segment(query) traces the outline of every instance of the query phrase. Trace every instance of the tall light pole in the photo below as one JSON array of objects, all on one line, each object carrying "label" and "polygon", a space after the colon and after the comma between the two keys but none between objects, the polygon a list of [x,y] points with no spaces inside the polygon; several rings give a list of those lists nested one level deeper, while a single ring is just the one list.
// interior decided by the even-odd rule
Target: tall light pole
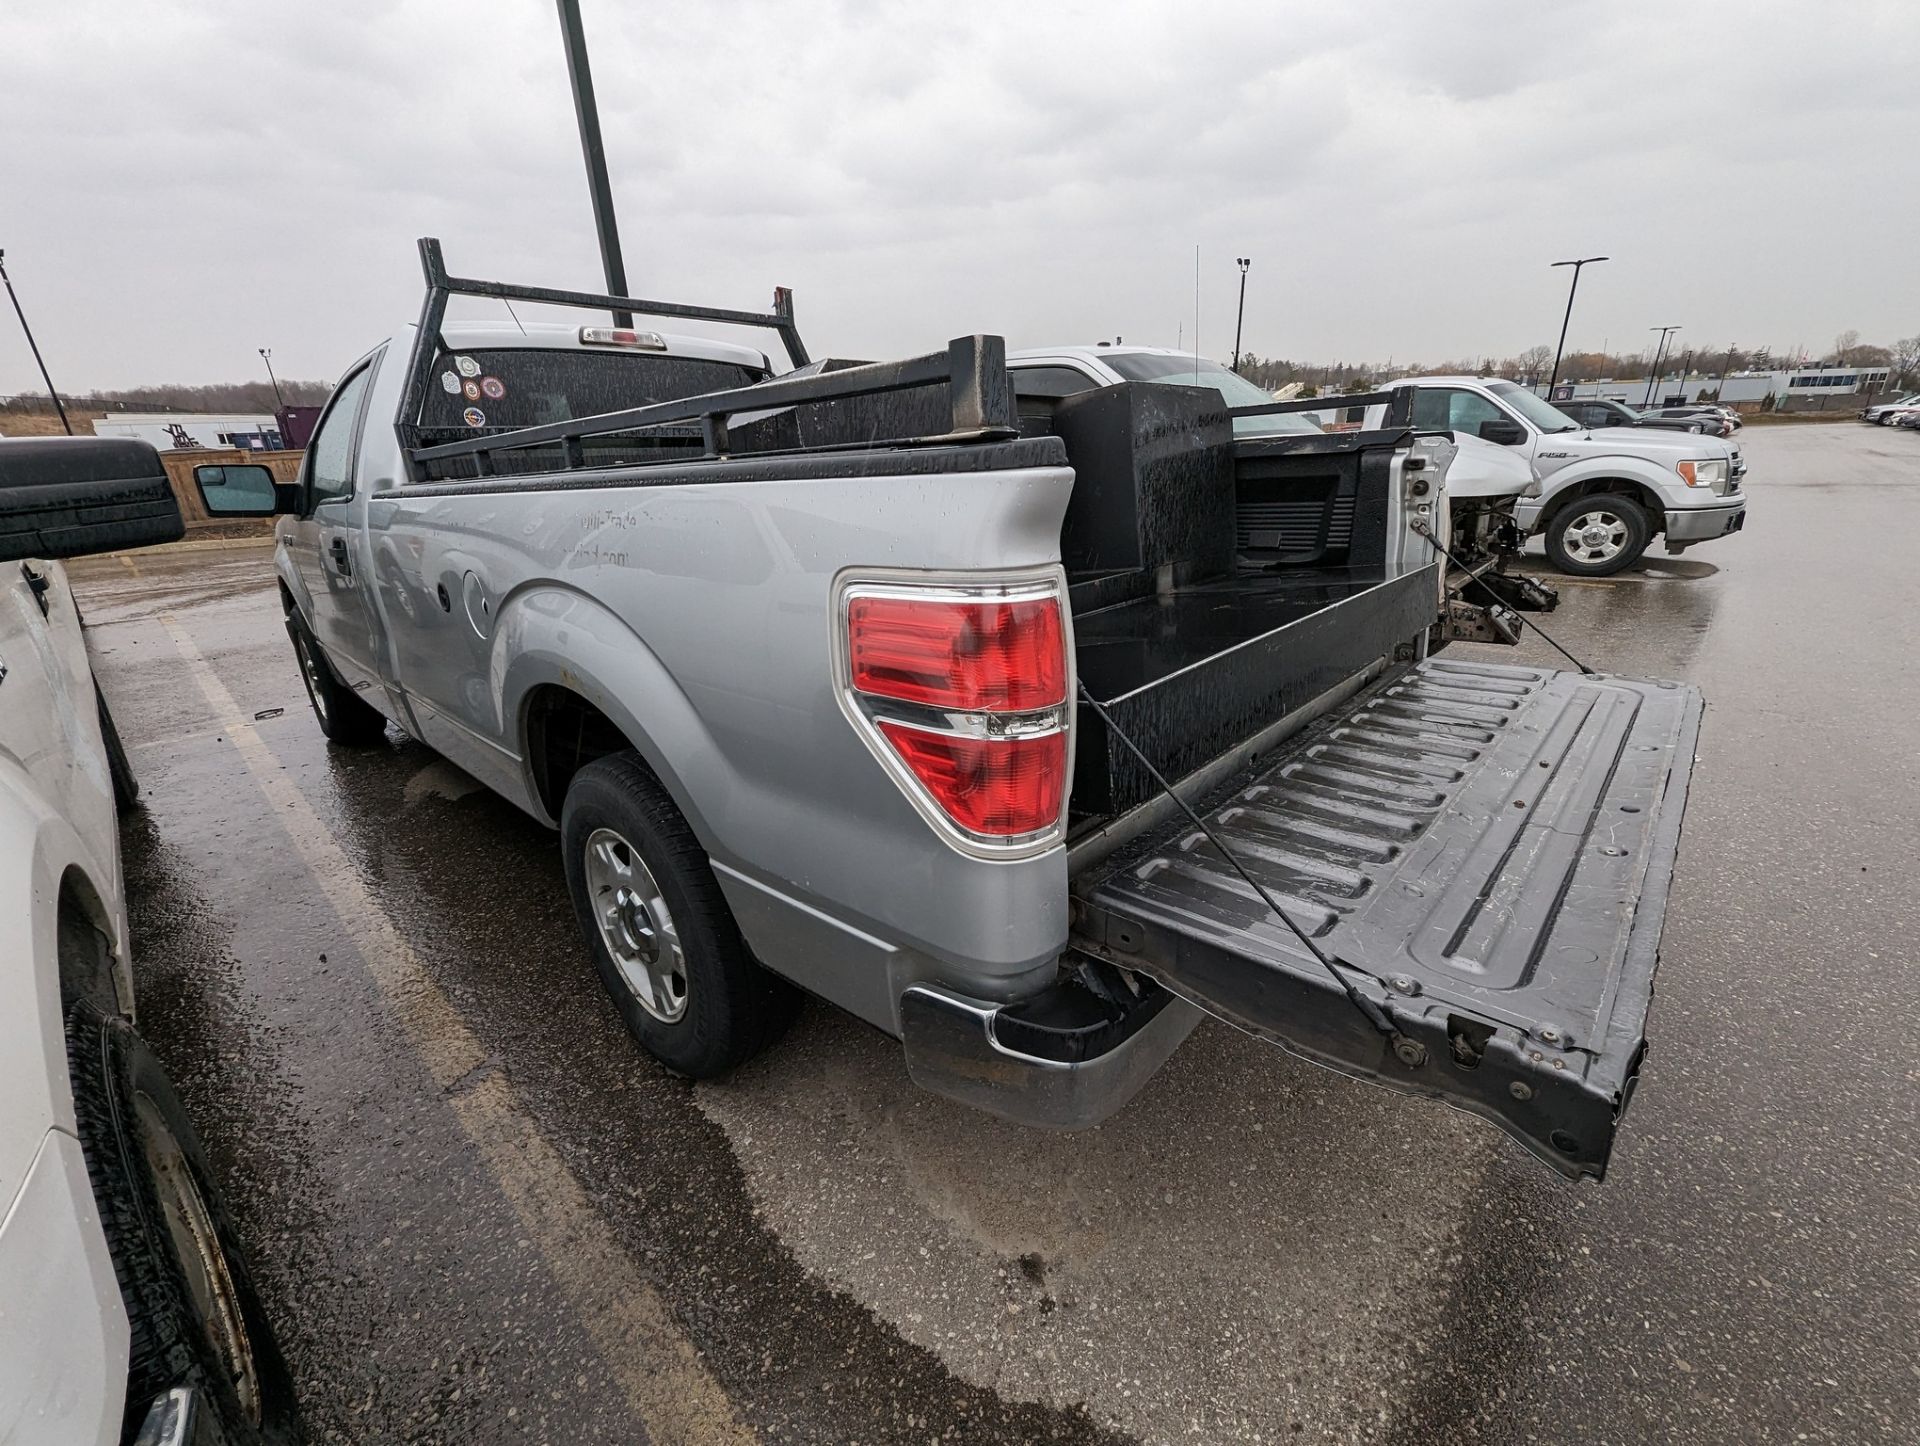
[{"label": "tall light pole", "polygon": [[67,435],[73,435],[72,427],[37,346],[4,265],[4,250],[0,248],[0,281],[4,282],[10,299],[51,398]]},{"label": "tall light pole", "polygon": [[1659,372],[1661,361],[1664,355],[1667,342],[1671,334],[1683,328],[1679,325],[1650,327],[1649,329],[1661,333],[1650,372],[1646,394],[1643,405],[1651,406],[1654,390],[1659,378]]},{"label": "tall light pole", "polygon": [[[608,292],[621,298],[629,294],[612,200],[604,150],[578,0],[557,0],[566,58]],[[617,327],[632,327],[632,313],[614,312],[614,320]]]},{"label": "tall light pole", "polygon": [[1242,328],[1247,275],[1250,264],[1250,258],[1236,258],[1240,274],[1239,298],[1232,369],[1237,375],[1240,361]]},{"label": "tall light pole", "polygon": [[1557,381],[1573,303],[1582,267],[1587,264],[1594,264],[1610,260],[1605,256],[1551,262],[1551,267],[1570,266],[1574,268],[1562,329],[1556,351],[1548,392],[1549,402]]},{"label": "tall light pole", "polygon": [[257,348],[258,352],[266,366],[273,389],[275,393],[277,407],[284,409],[285,405],[284,398],[271,365],[269,348]]}]

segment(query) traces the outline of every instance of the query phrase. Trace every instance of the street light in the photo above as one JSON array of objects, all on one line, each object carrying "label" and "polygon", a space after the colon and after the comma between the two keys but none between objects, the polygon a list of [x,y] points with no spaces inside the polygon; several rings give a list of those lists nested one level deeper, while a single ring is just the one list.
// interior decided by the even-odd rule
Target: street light
[{"label": "street light", "polygon": [[270,355],[270,348],[257,348],[258,352],[266,365],[276,398],[277,407],[284,409],[285,405],[284,398],[271,366]]},{"label": "street light", "polygon": [[1237,375],[1240,360],[1242,328],[1247,274],[1250,264],[1250,258],[1236,258],[1240,274],[1239,302],[1236,323],[1236,333],[1232,369]]},{"label": "street light", "polygon": [[1651,407],[1654,389],[1659,378],[1659,368],[1664,355],[1667,342],[1671,334],[1683,328],[1678,325],[1648,328],[1661,333],[1649,377],[1647,390],[1643,405]]},{"label": "street light", "polygon": [[1567,306],[1563,318],[1563,325],[1556,351],[1548,392],[1549,401],[1557,381],[1573,303],[1581,270],[1587,264],[1593,264],[1610,260],[1605,255],[1587,258],[1551,262],[1551,267],[1570,266],[1574,268]]},{"label": "street light", "polygon": [[0,248],[0,281],[4,282],[28,343],[67,435],[73,435],[72,427],[37,346],[4,265],[4,250]]}]

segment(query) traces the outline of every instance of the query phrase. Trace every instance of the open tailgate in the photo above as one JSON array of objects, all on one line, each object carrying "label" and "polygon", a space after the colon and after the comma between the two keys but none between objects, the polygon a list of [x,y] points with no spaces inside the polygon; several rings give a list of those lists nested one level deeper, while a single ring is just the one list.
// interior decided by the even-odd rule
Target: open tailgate
[{"label": "open tailgate", "polygon": [[1076,945],[1147,975],[1227,1021],[1338,1071],[1444,1101],[1491,1120],[1564,1175],[1602,1177],[1641,1060],[1660,935],[1703,703],[1686,685],[1439,659],[1391,675],[1287,743],[1199,809],[1237,858],[1408,1038],[1424,1046],[1424,1059],[1405,1063],[1201,833],[1183,818],[1079,874],[1074,883]]}]

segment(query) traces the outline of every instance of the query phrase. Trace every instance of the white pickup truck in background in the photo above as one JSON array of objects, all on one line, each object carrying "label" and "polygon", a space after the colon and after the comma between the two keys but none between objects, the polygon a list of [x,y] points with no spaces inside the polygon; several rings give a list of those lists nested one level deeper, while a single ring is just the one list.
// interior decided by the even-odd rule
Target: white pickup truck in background
[{"label": "white pickup truck in background", "polygon": [[[1516,644],[1522,631],[1518,611],[1550,611],[1558,603],[1555,590],[1509,569],[1527,535],[1516,514],[1522,502],[1541,493],[1527,460],[1468,431],[1454,431],[1445,461],[1443,534],[1452,562],[1444,579],[1443,613],[1432,643],[1437,647],[1452,639]],[[1212,360],[1173,349],[1103,343],[1025,349],[1009,354],[1008,365],[1024,426],[1044,425],[1058,402],[1093,389],[1140,382],[1198,387],[1215,392],[1234,413],[1234,434],[1242,439],[1323,434],[1352,427],[1325,425],[1335,409],[1305,400],[1280,404],[1255,383]],[[1279,503],[1244,503],[1239,513],[1241,551],[1310,552],[1320,541],[1314,531],[1322,524],[1317,509],[1295,500]],[[1339,406],[1357,427],[1365,397]],[[1385,425],[1383,406],[1369,425]],[[1336,531],[1346,523],[1337,515],[1331,523]]]},{"label": "white pickup truck in background", "polygon": [[1637,563],[1656,534],[1663,534],[1668,554],[1737,532],[1744,526],[1746,499],[1741,484],[1745,464],[1736,445],[1721,439],[1636,428],[1588,428],[1514,382],[1484,377],[1435,376],[1404,378],[1387,384],[1385,390],[1416,389],[1412,413],[1415,428],[1451,430],[1503,446],[1528,463],[1541,492],[1520,502],[1515,512],[1525,533],[1542,536],[1549,557],[1565,574],[1609,576]]}]

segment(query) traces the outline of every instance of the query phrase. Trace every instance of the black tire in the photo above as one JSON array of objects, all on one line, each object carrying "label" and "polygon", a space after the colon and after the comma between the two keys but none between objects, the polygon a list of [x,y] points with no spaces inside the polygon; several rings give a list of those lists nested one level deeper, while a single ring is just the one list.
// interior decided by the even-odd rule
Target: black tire
[{"label": "black tire", "polygon": [[109,767],[109,772],[117,810],[122,814],[133,811],[138,805],[139,785],[133,772],[123,743],[96,679],[95,684],[99,723]]},{"label": "black tire", "polygon": [[[753,960],[715,879],[707,856],[658,780],[635,753],[622,751],[582,767],[566,792],[561,818],[562,853],[578,922],[604,985],[638,1044],[672,1072],[693,1079],[713,1078],[736,1068],[775,1040],[794,1016],[797,991]],[[666,921],[642,906],[632,915],[657,950],[665,948],[661,970],[676,970],[681,983],[677,996],[669,983],[651,1010],[614,957],[599,915],[615,899],[587,855],[591,845],[607,846],[608,835],[615,836],[654,888],[640,891],[664,904]]]},{"label": "black tire", "polygon": [[126,1431],[129,1439],[156,1397],[178,1385],[190,1386],[227,1441],[255,1446],[291,1446],[304,1440],[291,1378],[261,1305],[242,1251],[183,1106],[151,1050],[127,1022],[82,1002],[68,1010],[66,1031],[76,1113],[89,1176],[130,1326]]},{"label": "black tire", "polygon": [[321,730],[330,741],[344,746],[363,747],[383,741],[387,718],[339,679],[316,639],[297,611],[289,612],[286,623],[302,679]]},{"label": "black tire", "polygon": [[[1559,570],[1570,575],[1595,577],[1613,575],[1638,562],[1652,539],[1652,527],[1644,506],[1633,499],[1616,494],[1600,494],[1573,498],[1555,512],[1544,530],[1546,552]],[[1568,537],[1585,518],[1592,518],[1595,537],[1603,526],[1610,535],[1607,541],[1582,546],[1578,538]]]}]

